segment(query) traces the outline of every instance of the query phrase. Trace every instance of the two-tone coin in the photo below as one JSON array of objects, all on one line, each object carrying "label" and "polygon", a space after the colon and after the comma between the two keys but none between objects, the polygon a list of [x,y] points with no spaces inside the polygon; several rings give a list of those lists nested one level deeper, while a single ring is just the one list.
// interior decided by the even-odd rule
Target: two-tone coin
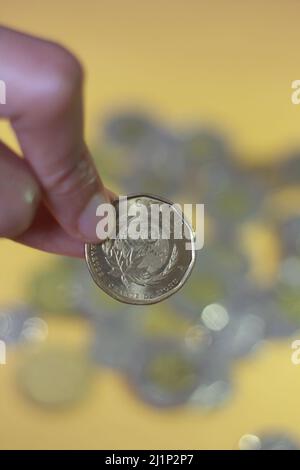
[{"label": "two-tone coin", "polygon": [[[122,302],[134,304],[152,304],[163,300],[176,292],[183,286],[190,274],[195,261],[195,240],[193,230],[180,209],[170,202],[152,195],[134,195],[126,197],[127,210],[124,218],[123,213],[122,202],[117,201],[115,205],[116,213],[116,236],[106,239],[102,244],[85,244],[85,250],[86,260],[91,274],[96,284],[112,297]],[[157,206],[158,213],[163,208],[169,210],[171,223],[167,230],[162,217],[152,217],[154,206]],[[136,223],[138,219],[140,237],[132,236],[128,225]],[[137,216],[130,216],[126,214],[140,214]]]},{"label": "two-tone coin", "polygon": [[197,388],[199,381],[199,365],[194,354],[191,354],[189,350],[179,341],[161,340],[163,339],[145,342],[138,347],[136,351],[135,359],[131,364],[128,374],[129,381],[140,398],[150,405],[157,407],[172,407],[181,405],[186,403],[192,394]]}]

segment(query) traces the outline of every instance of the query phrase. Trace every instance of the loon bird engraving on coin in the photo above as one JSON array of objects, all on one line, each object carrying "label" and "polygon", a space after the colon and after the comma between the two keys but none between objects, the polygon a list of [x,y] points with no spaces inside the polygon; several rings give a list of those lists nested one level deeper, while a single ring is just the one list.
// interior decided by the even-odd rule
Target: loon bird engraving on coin
[{"label": "loon bird engraving on coin", "polygon": [[[92,277],[97,285],[110,296],[119,301],[131,304],[152,304],[164,300],[182,287],[192,270],[195,260],[195,243],[193,230],[178,207],[167,201],[152,195],[129,195],[127,199],[126,223],[120,209],[120,201],[115,201],[116,217],[116,234],[115,238],[109,238],[100,244],[85,244],[85,251],[86,261]],[[167,232],[161,217],[151,217],[153,205],[167,205],[170,210],[171,222]],[[131,238],[128,232],[128,225],[135,220],[135,213],[139,213],[139,238]],[[182,238],[176,239],[175,234],[175,223],[181,228]],[[139,211],[142,205],[146,208],[147,212]],[[186,249],[186,242],[190,244],[190,249]]]}]

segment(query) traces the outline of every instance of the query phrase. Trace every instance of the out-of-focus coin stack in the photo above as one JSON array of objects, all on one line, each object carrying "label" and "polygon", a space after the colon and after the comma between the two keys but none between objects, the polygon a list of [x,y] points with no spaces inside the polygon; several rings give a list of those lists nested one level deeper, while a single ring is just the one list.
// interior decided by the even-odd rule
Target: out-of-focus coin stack
[{"label": "out-of-focus coin stack", "polygon": [[268,433],[265,433],[260,436],[253,434],[246,434],[241,437],[239,441],[239,449],[242,450],[299,450],[299,443],[292,437],[284,433],[272,431]]},{"label": "out-of-focus coin stack", "polygon": [[[92,340],[78,361],[78,351],[67,351],[59,346],[54,350],[44,344],[40,351],[35,349],[31,360],[26,357],[18,379],[27,395],[40,404],[62,405],[84,396],[91,376],[104,367],[112,368],[125,377],[138,397],[150,405],[158,407],[195,406],[210,409],[225,405],[233,390],[231,371],[233,362],[259,350],[266,340],[292,336],[300,327],[300,212],[294,199],[299,197],[300,158],[296,152],[277,166],[246,168],[222,135],[215,130],[199,126],[171,129],[140,112],[124,112],[110,117],[104,125],[104,136],[94,150],[96,162],[102,174],[121,194],[150,193],[181,203],[205,204],[205,245],[198,255],[193,273],[184,287],[167,301],[151,306],[137,306],[121,304],[104,294],[92,281],[83,261],[63,260],[29,280],[28,302],[22,322],[37,316],[45,321],[53,314],[65,314],[71,325],[75,314],[82,316],[91,326]],[[0,320],[0,336],[12,341],[24,336],[24,326],[20,324],[18,309]],[[262,438],[249,435],[241,437],[240,448],[254,447],[269,448],[284,445],[285,439],[280,437]],[[32,319],[27,326],[29,337],[38,328]],[[52,382],[52,394],[46,384]],[[72,370],[72,353],[76,364]],[[287,192],[291,202],[286,202]]]}]

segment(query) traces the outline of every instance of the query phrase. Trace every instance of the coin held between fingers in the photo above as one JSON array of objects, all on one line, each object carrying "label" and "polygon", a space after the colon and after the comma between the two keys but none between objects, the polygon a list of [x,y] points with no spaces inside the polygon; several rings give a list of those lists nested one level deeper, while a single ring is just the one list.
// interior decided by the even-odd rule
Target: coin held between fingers
[{"label": "coin held between fingers", "polygon": [[[125,217],[122,213],[122,204],[115,202],[117,231],[115,238],[109,238],[101,244],[85,244],[85,251],[86,260],[92,277],[97,285],[113,298],[125,303],[142,305],[156,303],[169,297],[183,286],[190,274],[195,262],[195,254],[194,233],[181,212],[170,202],[154,196],[140,194],[127,197],[128,212]],[[169,239],[164,236],[164,228],[159,220],[151,221],[151,233],[149,238],[148,215],[152,213],[151,206],[156,205],[160,206],[167,204],[182,227],[183,238],[175,239],[175,231]],[[137,239],[132,237],[130,233],[130,221],[128,224],[128,214],[139,213],[142,205],[147,208],[145,219],[139,220],[139,216],[130,216],[131,223],[141,226],[142,235]],[[186,240],[192,243],[192,250],[186,250]],[[156,234],[152,239],[152,233]]]}]

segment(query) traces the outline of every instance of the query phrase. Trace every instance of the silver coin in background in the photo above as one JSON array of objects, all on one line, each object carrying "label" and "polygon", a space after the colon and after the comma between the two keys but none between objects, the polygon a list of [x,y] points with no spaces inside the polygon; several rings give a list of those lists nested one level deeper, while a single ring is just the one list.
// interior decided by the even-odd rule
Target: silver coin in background
[{"label": "silver coin in background", "polygon": [[239,441],[239,449],[242,450],[299,450],[299,445],[294,439],[294,438],[284,433],[279,432],[277,433],[272,432],[269,434],[265,434],[260,436],[253,434],[246,434],[241,437]]},{"label": "silver coin in background", "polygon": [[[120,215],[120,201],[115,202],[116,216],[116,237],[108,239],[101,244],[85,244],[85,253],[87,264],[95,283],[109,295],[119,301],[131,304],[152,304],[163,300],[176,292],[183,286],[191,272],[195,261],[195,243],[193,230],[184,217],[183,213],[169,201],[164,200],[156,196],[139,194],[128,196],[126,200],[127,204],[127,214],[138,214],[140,237],[136,239],[131,238],[129,234],[125,233],[130,223],[134,222],[134,216],[127,216],[125,221]],[[156,218],[152,217],[150,225],[150,216],[153,205],[167,205],[171,215],[170,237],[160,217]],[[175,235],[178,225],[182,233],[182,239],[176,239]],[[148,210],[143,215],[142,206]],[[188,242],[191,249],[185,248]]]},{"label": "silver coin in background", "polygon": [[284,256],[295,255],[300,256],[300,218],[299,214],[289,218],[281,223],[278,228],[278,232],[281,242]]},{"label": "silver coin in background", "polygon": [[261,436],[261,444],[262,442],[261,450],[299,450],[299,443],[291,436],[287,434],[283,433],[276,433],[272,432],[272,433]]}]

